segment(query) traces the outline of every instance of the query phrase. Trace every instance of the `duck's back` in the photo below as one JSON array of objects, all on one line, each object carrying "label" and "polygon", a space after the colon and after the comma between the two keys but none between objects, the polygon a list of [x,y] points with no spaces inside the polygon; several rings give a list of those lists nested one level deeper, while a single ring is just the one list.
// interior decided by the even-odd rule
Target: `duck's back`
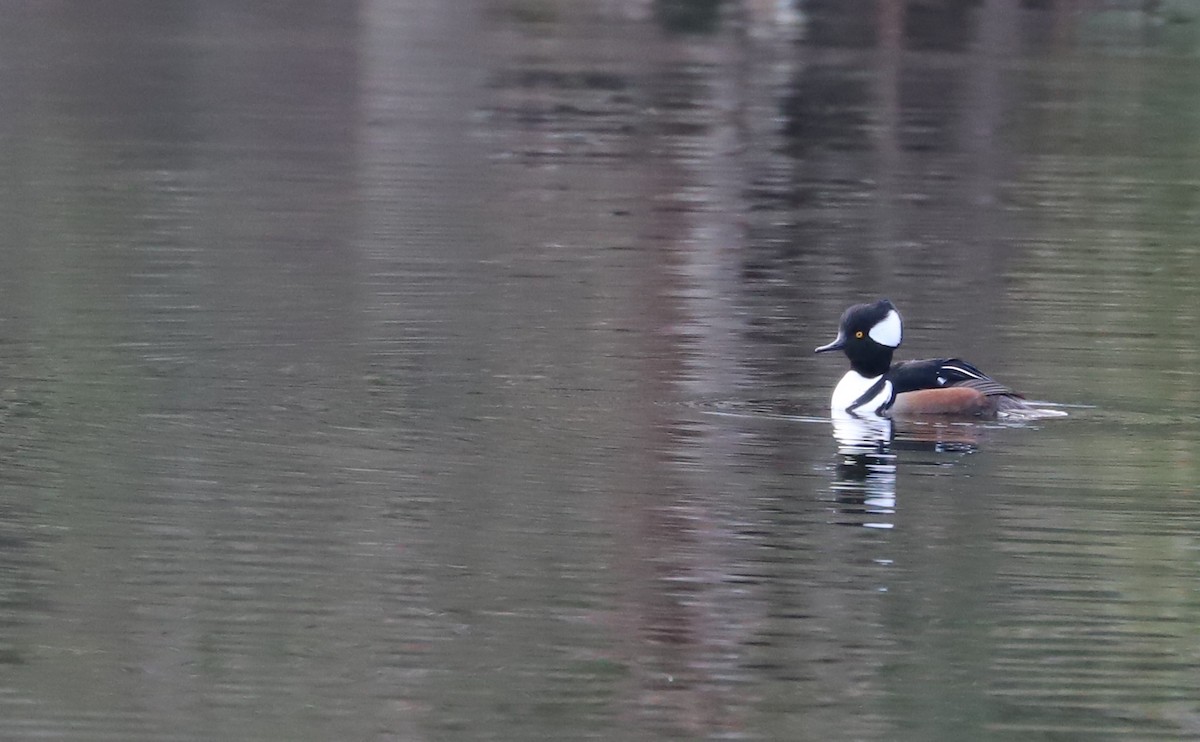
[{"label": "duck's back", "polygon": [[899,362],[892,365],[888,375],[892,382],[897,396],[892,408],[893,413],[903,415],[921,414],[983,416],[993,416],[999,413],[1021,408],[1025,405],[1023,396],[987,375],[968,362],[955,358],[943,358]]},{"label": "duck's back", "polygon": [[989,376],[970,363],[957,358],[940,358],[897,362],[892,365],[888,373],[897,393],[901,393],[927,389],[938,389],[963,385],[972,386],[987,394],[1004,394],[1020,397],[1017,393]]}]

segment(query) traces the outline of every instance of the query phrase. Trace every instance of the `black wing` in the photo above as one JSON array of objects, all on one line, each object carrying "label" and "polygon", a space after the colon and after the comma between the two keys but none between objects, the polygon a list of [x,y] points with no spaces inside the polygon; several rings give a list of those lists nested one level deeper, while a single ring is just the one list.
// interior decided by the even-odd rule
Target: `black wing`
[{"label": "black wing", "polygon": [[970,386],[989,396],[996,395],[1021,396],[1011,389],[989,377],[972,364],[957,358],[942,358],[899,362],[892,365],[888,373],[896,394],[913,391],[958,386]]}]

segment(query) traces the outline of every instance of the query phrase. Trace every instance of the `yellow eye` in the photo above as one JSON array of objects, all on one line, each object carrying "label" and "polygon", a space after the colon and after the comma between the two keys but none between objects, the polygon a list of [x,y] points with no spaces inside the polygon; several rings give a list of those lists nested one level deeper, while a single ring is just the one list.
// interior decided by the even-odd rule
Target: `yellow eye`
[{"label": "yellow eye", "polygon": [[864,334],[862,331],[857,331],[855,334],[855,338],[859,339],[863,338]]}]

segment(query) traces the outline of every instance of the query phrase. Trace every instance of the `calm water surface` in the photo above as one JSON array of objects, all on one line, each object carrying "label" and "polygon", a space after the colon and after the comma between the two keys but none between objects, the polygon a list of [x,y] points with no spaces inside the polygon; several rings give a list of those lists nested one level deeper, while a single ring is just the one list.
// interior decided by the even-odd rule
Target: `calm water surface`
[{"label": "calm water surface", "polygon": [[[1060,740],[1200,738],[1200,299],[1200,16],[1166,2],[1151,16],[1116,3],[845,3],[625,2],[367,0],[249,9],[238,3],[13,4],[0,10],[0,732],[4,740],[465,740],[469,739]],[[1070,406],[1070,418],[1023,425],[900,425],[888,447],[841,447],[824,415],[843,361],[816,355],[846,305],[883,294],[899,304],[908,321],[904,357],[959,354],[1034,396]]]}]

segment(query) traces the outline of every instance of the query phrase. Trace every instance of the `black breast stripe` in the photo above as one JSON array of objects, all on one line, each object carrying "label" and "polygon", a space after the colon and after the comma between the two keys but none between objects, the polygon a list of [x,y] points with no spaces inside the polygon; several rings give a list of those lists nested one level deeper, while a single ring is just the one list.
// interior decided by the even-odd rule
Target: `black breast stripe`
[{"label": "black breast stripe", "polygon": [[[887,375],[884,374],[856,400],[846,408],[846,411],[851,413],[855,412],[857,408],[874,398],[884,387],[887,382]],[[890,405],[892,400],[889,399],[881,408],[886,410]]]}]

